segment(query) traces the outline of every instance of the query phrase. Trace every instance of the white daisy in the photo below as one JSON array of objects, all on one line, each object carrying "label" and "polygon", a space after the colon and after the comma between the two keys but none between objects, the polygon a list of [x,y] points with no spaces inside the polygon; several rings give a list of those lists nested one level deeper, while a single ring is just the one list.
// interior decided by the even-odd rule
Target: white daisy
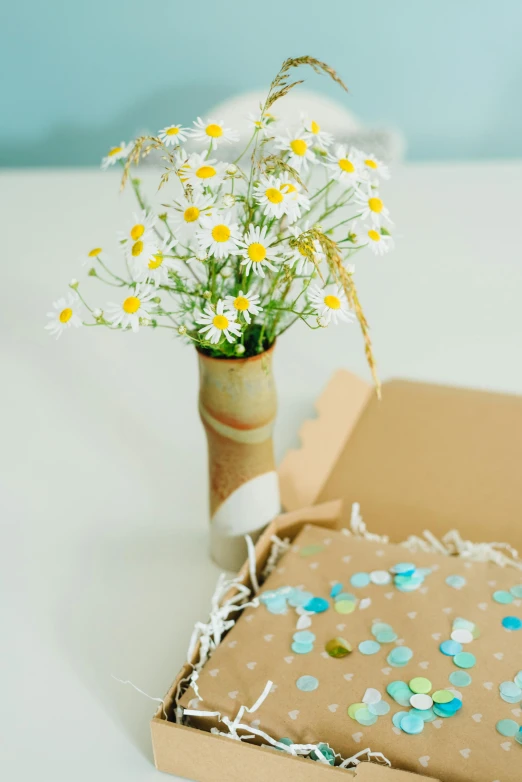
[{"label": "white daisy", "polygon": [[177,268],[177,263],[176,259],[166,257],[177,243],[176,241],[170,238],[166,238],[163,242],[148,258],[142,257],[137,263],[135,261],[133,279],[137,282],[143,282],[148,281],[157,286],[168,283],[169,279],[168,270]]},{"label": "white daisy", "polygon": [[285,196],[281,190],[281,180],[273,176],[267,176],[263,175],[254,189],[254,199],[262,206],[265,215],[279,219],[286,213],[287,206],[285,203]]},{"label": "white daisy", "polygon": [[325,149],[333,143],[334,139],[333,135],[322,130],[320,125],[316,121],[312,120],[305,116],[302,116],[303,126],[305,131],[311,137],[313,145],[318,147],[321,149]]},{"label": "white daisy", "polygon": [[219,213],[216,209],[211,216],[203,217],[201,221],[203,229],[196,232],[197,239],[202,249],[206,250],[209,255],[213,255],[216,259],[221,259],[231,254],[237,254],[238,238],[238,225],[234,220],[230,212],[223,212]]},{"label": "white daisy", "polygon": [[254,114],[250,113],[247,119],[250,129],[257,129],[261,134],[265,136],[269,134],[269,126],[273,121],[270,115],[264,114],[261,116],[258,114]]},{"label": "white daisy", "polygon": [[280,185],[280,189],[284,196],[284,201],[285,211],[288,216],[290,223],[293,223],[301,217],[303,213],[310,209],[310,202],[301,185],[287,176],[283,175]]},{"label": "white daisy", "polygon": [[118,234],[120,241],[124,246],[125,252],[129,260],[136,259],[142,259],[147,256],[155,248],[157,244],[155,235],[153,231],[157,218],[154,214],[143,211],[134,214],[125,231]]},{"label": "white daisy", "polygon": [[182,243],[187,243],[194,236],[196,231],[201,229],[202,225],[201,221],[203,217],[210,216],[214,202],[212,198],[201,193],[195,192],[190,198],[182,197],[174,203],[174,211],[172,214],[172,222],[176,235]]},{"label": "white daisy", "polygon": [[327,325],[332,321],[336,326],[339,321],[352,322],[355,318],[349,307],[345,294],[340,286],[332,286],[323,288],[313,285],[308,290],[308,296],[309,300],[314,307],[319,318],[322,318]]},{"label": "white daisy", "polygon": [[111,148],[106,156],[102,160],[101,166],[102,170],[105,170],[120,160],[126,159],[133,147],[132,141],[127,144],[122,141],[119,145]]},{"label": "white daisy", "polygon": [[199,141],[203,141],[210,145],[210,149],[214,149],[223,141],[230,143],[239,141],[239,133],[229,128],[225,127],[222,120],[218,122],[211,119],[205,121],[198,117],[194,123],[194,129],[191,130],[191,137]]},{"label": "white daisy", "polygon": [[[295,265],[297,275],[310,275],[316,267],[314,263],[305,252],[298,247],[293,247],[289,246],[285,253],[286,262],[293,268]],[[314,256],[318,264],[325,258],[318,240],[314,239],[312,242]],[[296,239],[304,233],[309,230],[310,224],[307,220],[302,230],[296,226],[289,228],[290,232]]]},{"label": "white daisy", "polygon": [[368,178],[373,181],[380,179],[386,180],[390,178],[389,168],[372,154],[368,155],[361,152],[359,154],[363,170],[367,173]]},{"label": "white daisy", "polygon": [[268,235],[268,227],[263,227],[255,226],[251,224],[248,231],[238,243],[241,246],[240,253],[243,257],[240,265],[245,267],[245,271],[248,275],[251,270],[255,274],[264,277],[265,273],[264,266],[276,272],[276,268],[271,262],[277,260],[277,249],[270,247],[275,237]]},{"label": "white daisy", "polygon": [[363,221],[369,218],[375,226],[380,226],[383,220],[387,220],[390,224],[392,222],[389,216],[389,212],[377,192],[371,189],[365,190],[360,190],[355,193],[354,201],[361,210],[360,216]]},{"label": "white daisy", "polygon": [[166,127],[159,131],[158,136],[160,140],[167,147],[171,146],[173,147],[185,142],[190,132],[189,128],[184,128],[179,124],[177,125],[171,125]]},{"label": "white daisy", "polygon": [[70,291],[67,297],[63,297],[52,303],[54,311],[46,313],[50,320],[44,328],[50,331],[50,334],[59,338],[64,330],[73,326],[77,328],[82,325],[82,321],[78,313],[79,309],[79,297]]},{"label": "white daisy", "polygon": [[292,133],[287,129],[287,136],[276,138],[276,144],[278,148],[288,153],[287,163],[298,171],[302,170],[307,171],[309,163],[315,163],[315,157],[312,151],[312,140],[309,134],[303,133]]},{"label": "white daisy", "polygon": [[387,233],[382,233],[382,229],[380,230],[373,226],[364,226],[359,237],[360,243],[366,243],[375,254],[382,256],[394,248],[394,242],[392,236]]},{"label": "white daisy", "polygon": [[212,159],[206,159],[204,153],[198,154],[193,153],[183,161],[179,171],[180,180],[184,184],[189,184],[194,188],[198,190],[207,186],[213,188],[217,188],[224,178],[226,174],[226,164]]},{"label": "white daisy", "polygon": [[230,309],[235,309],[240,314],[242,314],[247,324],[251,324],[251,315],[255,316],[264,310],[259,305],[260,295],[249,292],[244,293],[241,289],[236,296],[230,295],[225,297],[225,301]]},{"label": "white daisy", "polygon": [[236,337],[240,336],[241,330],[240,324],[236,322],[237,312],[225,310],[224,301],[219,299],[214,310],[210,304],[207,304],[205,311],[195,318],[196,323],[205,325],[198,332],[206,335],[204,336],[213,344],[217,344],[221,339],[223,334],[229,343],[233,343]]},{"label": "white daisy", "polygon": [[137,285],[132,294],[126,298],[119,304],[109,303],[106,309],[105,314],[106,319],[115,327],[119,326],[123,329],[132,328],[133,332],[138,332],[141,318],[150,318],[149,312],[145,308],[155,294],[154,287],[147,285]]},{"label": "white daisy", "polygon": [[334,154],[329,154],[328,157],[327,167],[332,171],[332,178],[344,184],[351,186],[357,185],[363,179],[363,174],[361,166],[361,162],[356,150],[352,149],[348,152],[346,145],[337,145]]}]

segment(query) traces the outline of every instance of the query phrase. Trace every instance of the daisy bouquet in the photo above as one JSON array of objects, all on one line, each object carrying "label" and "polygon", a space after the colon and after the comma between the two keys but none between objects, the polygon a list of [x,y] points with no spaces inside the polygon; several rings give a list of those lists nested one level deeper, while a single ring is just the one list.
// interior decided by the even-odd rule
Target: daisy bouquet
[{"label": "daisy bouquet", "polygon": [[[231,163],[219,158],[222,148],[238,140],[238,133],[217,119],[198,119],[190,129],[174,123],[153,136],[145,136],[112,148],[102,163],[104,170],[118,163],[123,168],[122,187],[131,183],[138,205],[119,237],[123,261],[116,270],[99,246],[89,251],[90,275],[113,287],[113,301],[98,307],[88,302],[76,279],[70,282],[68,295],[55,303],[47,328],[58,337],[68,327],[95,326],[115,330],[170,329],[211,357],[245,358],[264,352],[297,320],[314,330],[357,321],[362,331],[368,363],[378,386],[369,329],[355,288],[353,258],[367,247],[379,257],[393,248],[389,213],[379,193],[380,182],[390,176],[387,167],[372,155],[339,143],[314,120],[302,114],[293,128],[282,128],[274,115],[274,105],[300,82],[289,79],[293,68],[306,64],[346,88],[332,68],[311,57],[285,60],[257,114],[248,119],[252,131],[247,145]],[[160,210],[152,210],[132,169],[153,150],[160,150],[164,166],[159,185],[164,200]]]}]

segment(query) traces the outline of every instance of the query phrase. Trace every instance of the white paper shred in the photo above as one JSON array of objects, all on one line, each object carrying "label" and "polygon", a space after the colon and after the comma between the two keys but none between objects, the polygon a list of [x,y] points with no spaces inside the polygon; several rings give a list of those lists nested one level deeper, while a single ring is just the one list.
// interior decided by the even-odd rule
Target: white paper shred
[{"label": "white paper shred", "polygon": [[264,568],[262,572],[262,578],[265,579],[272,573],[281,557],[291,548],[290,538],[281,539],[274,534],[271,538],[272,546]]},{"label": "white paper shred", "polygon": [[[184,716],[215,717],[226,726],[227,732],[212,728],[210,732],[240,741],[250,740],[256,736],[261,738],[269,745],[294,756],[308,756],[313,752],[317,755],[317,762],[322,762],[328,764],[328,760],[320,749],[320,745],[330,747],[324,741],[317,744],[285,744],[274,739],[264,731],[242,722],[245,712],[252,714],[256,712],[273,689],[273,682],[268,680],[262,692],[252,707],[240,706],[235,718],[233,719],[216,711],[208,711],[196,709],[184,709]],[[336,759],[340,760],[340,767],[346,768],[358,765],[362,759],[373,760],[391,766],[390,761],[381,753],[375,753],[367,748],[344,760],[339,754],[334,752]],[[239,735],[239,731],[245,731],[244,735]]]}]

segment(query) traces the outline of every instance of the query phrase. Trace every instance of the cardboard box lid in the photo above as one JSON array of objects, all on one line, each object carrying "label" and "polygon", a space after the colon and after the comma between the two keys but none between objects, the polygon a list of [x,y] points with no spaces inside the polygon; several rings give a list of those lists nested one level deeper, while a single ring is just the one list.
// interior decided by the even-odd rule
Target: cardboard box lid
[{"label": "cardboard box lid", "polygon": [[381,402],[377,399],[371,386],[349,372],[342,370],[334,375],[316,405],[318,418],[305,422],[300,431],[302,447],[288,453],[279,470],[283,507],[288,510],[331,499],[343,499],[343,523],[348,523],[352,502],[359,502],[369,529],[398,541],[428,529],[439,537],[452,529],[458,529],[464,537],[477,541],[505,541],[522,550],[522,397],[398,380],[384,383]]}]

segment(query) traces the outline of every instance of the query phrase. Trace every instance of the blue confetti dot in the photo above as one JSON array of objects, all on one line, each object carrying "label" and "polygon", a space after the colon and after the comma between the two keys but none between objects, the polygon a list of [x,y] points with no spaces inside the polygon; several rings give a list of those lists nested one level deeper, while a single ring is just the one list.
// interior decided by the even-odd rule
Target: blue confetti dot
[{"label": "blue confetti dot", "polygon": [[449,575],[445,581],[447,585],[456,589],[460,589],[466,585],[466,580],[463,576],[459,575]]},{"label": "blue confetti dot", "polygon": [[371,714],[378,716],[382,716],[387,714],[390,710],[390,705],[386,701],[382,700],[376,703],[372,703],[368,705],[368,709]]},{"label": "blue confetti dot", "polygon": [[378,642],[371,640],[367,640],[360,643],[358,647],[360,652],[365,655],[371,655],[375,654],[380,651],[380,645]]},{"label": "blue confetti dot", "polygon": [[400,728],[400,722],[403,717],[408,716],[408,712],[402,711],[400,711],[395,713],[392,717],[392,721],[393,725],[397,728]]},{"label": "blue confetti dot", "polygon": [[314,633],[310,631],[305,630],[303,631],[298,631],[294,633],[293,638],[294,641],[301,644],[309,644],[313,643],[316,639],[316,637]]},{"label": "blue confetti dot", "polygon": [[462,670],[457,670],[459,671],[454,671],[450,674],[449,679],[450,683],[457,687],[462,687],[469,686],[472,681],[472,677],[466,671]]},{"label": "blue confetti dot", "polygon": [[388,659],[391,665],[401,666],[406,664],[410,661],[413,656],[413,651],[409,647],[404,646],[398,647],[392,650],[388,656]]},{"label": "blue confetti dot", "polygon": [[292,651],[298,654],[306,654],[313,651],[313,644],[304,644],[294,641],[291,646]]},{"label": "blue confetti dot", "polygon": [[341,593],[343,587],[341,583],[337,583],[332,586],[330,593],[330,597],[334,598]]},{"label": "blue confetti dot", "polygon": [[514,631],[522,629],[522,620],[517,617],[513,616],[507,616],[502,619],[502,625],[505,629],[510,631]]},{"label": "blue confetti dot", "polygon": [[418,734],[422,732],[424,728],[424,721],[420,718],[410,713],[409,713],[401,719],[400,724],[400,728],[405,732],[413,735]]},{"label": "blue confetti dot", "polygon": [[360,572],[353,575],[350,580],[351,585],[355,587],[367,587],[370,583],[370,577],[368,573],[364,572]]},{"label": "blue confetti dot", "polygon": [[375,636],[376,640],[380,643],[391,643],[398,639],[398,635],[392,630],[382,630],[377,632]]},{"label": "blue confetti dot", "polygon": [[296,685],[298,689],[304,692],[311,692],[317,689],[319,685],[319,681],[316,677],[309,675],[303,675],[296,681]]},{"label": "blue confetti dot", "polygon": [[442,653],[447,656],[454,656],[462,652],[463,648],[462,644],[456,641],[448,640],[441,643],[439,648]]},{"label": "blue confetti dot", "polygon": [[318,597],[313,597],[304,607],[305,610],[315,613],[321,613],[326,611],[329,607],[329,603],[326,599]]}]

